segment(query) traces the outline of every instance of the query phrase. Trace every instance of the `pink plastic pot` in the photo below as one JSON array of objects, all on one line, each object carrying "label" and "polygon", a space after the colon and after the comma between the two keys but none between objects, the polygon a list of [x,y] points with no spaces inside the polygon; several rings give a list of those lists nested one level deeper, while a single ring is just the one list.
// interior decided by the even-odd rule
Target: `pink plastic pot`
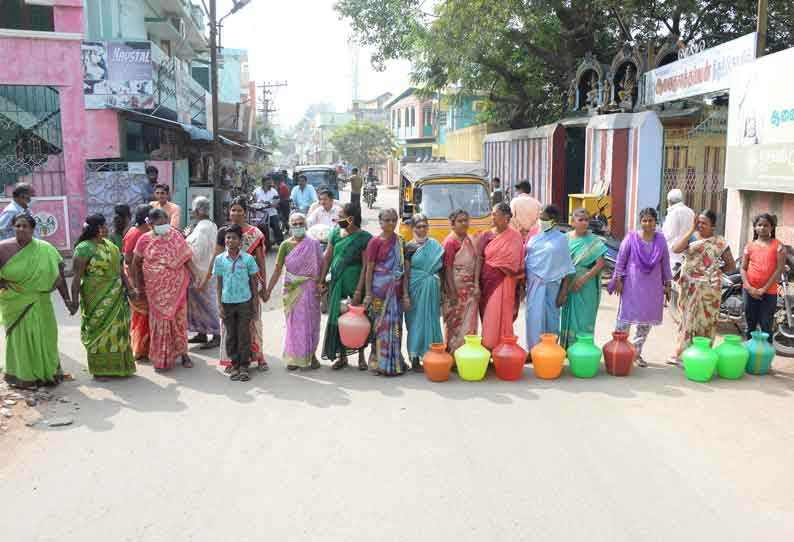
[{"label": "pink plastic pot", "polygon": [[369,319],[364,313],[364,307],[351,305],[346,313],[339,317],[338,322],[338,327],[341,341],[344,346],[351,349],[358,349],[364,346],[367,342],[371,329],[371,325]]}]

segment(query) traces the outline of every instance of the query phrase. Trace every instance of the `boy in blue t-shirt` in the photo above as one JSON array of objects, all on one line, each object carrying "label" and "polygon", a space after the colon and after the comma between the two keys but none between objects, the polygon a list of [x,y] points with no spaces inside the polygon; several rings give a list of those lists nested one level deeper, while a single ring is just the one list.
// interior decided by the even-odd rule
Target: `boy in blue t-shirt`
[{"label": "boy in blue t-shirt", "polygon": [[225,235],[226,250],[215,259],[212,273],[218,279],[218,304],[220,308],[220,315],[226,329],[225,342],[227,354],[232,362],[231,380],[240,381],[251,380],[248,370],[251,356],[251,339],[250,324],[253,317],[253,299],[257,294],[257,276],[258,268],[255,258],[240,249],[243,232],[238,224],[228,226]]}]

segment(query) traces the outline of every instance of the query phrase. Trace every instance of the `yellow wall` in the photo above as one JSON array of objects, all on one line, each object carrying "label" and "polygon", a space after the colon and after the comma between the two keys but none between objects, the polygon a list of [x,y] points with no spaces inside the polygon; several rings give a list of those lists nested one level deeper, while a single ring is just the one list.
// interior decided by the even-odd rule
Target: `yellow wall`
[{"label": "yellow wall", "polygon": [[447,161],[482,161],[483,155],[483,145],[485,136],[496,131],[495,126],[487,124],[479,124],[447,133],[445,154]]}]

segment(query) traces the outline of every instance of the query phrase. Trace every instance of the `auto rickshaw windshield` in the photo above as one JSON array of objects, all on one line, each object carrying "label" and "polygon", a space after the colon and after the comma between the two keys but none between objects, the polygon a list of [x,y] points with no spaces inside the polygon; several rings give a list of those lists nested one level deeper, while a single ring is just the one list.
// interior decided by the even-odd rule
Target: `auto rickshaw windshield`
[{"label": "auto rickshaw windshield", "polygon": [[489,195],[485,187],[479,183],[431,183],[422,186],[422,199],[419,206],[421,212],[431,219],[446,219],[455,209],[463,209],[469,212],[472,217],[485,217],[491,213]]}]

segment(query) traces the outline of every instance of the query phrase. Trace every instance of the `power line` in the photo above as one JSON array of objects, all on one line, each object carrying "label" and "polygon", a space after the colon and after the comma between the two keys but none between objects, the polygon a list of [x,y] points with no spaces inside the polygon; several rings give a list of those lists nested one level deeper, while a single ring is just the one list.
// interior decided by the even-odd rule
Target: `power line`
[{"label": "power line", "polygon": [[289,84],[285,81],[268,81],[258,86],[261,91],[260,105],[258,111],[263,117],[264,122],[268,123],[272,115],[277,112],[275,105],[274,95],[276,89],[287,86]]}]

